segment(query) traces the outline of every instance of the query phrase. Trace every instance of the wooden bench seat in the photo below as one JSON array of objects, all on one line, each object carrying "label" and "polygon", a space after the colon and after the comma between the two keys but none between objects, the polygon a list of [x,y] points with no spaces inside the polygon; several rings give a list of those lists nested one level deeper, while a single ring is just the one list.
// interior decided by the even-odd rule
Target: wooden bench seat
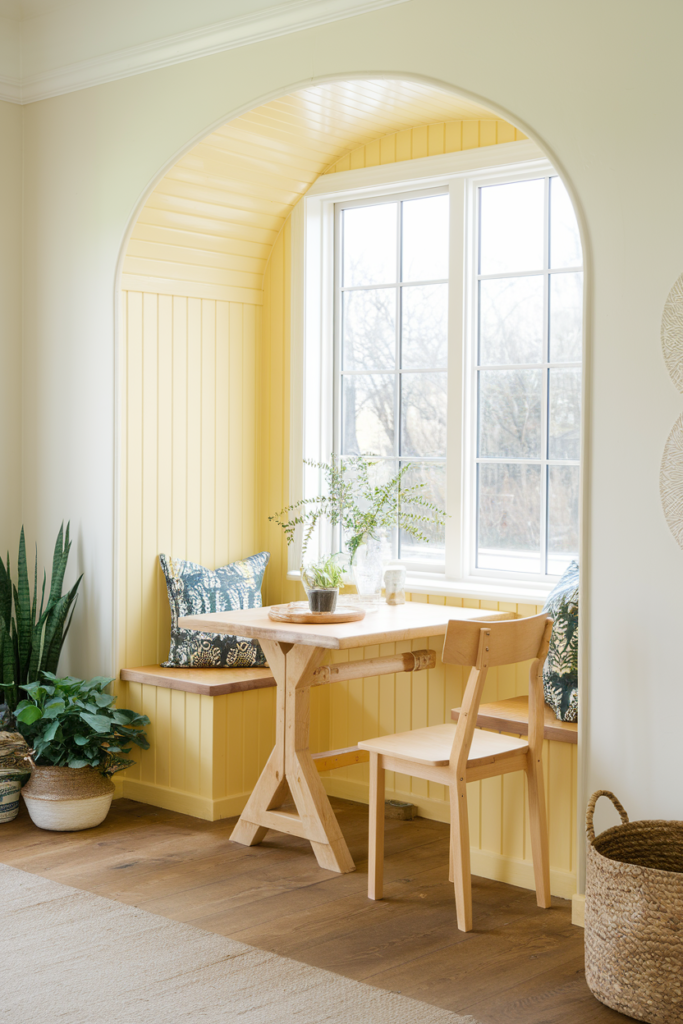
[{"label": "wooden bench seat", "polygon": [[[522,696],[480,705],[476,723],[478,728],[516,734],[522,736],[528,735],[528,696]],[[546,704],[544,708],[544,739],[577,744],[578,738],[577,723],[559,721],[551,707]],[[460,708],[451,710],[451,719],[458,721]]]},{"label": "wooden bench seat", "polygon": [[151,665],[142,667],[121,670],[120,676],[122,680],[212,696],[216,696],[267,687],[274,687],[276,683],[269,667],[249,668],[167,668],[160,665]]}]

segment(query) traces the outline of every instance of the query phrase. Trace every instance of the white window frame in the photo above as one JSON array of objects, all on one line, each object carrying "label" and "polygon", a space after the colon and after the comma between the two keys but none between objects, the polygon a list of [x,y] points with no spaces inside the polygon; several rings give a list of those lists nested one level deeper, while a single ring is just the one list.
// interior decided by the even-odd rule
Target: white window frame
[{"label": "white window frame", "polygon": [[[462,505],[464,518],[463,529],[463,577],[472,579],[519,580],[537,581],[551,588],[560,577],[546,574],[520,573],[498,569],[485,569],[476,567],[477,549],[476,498],[478,458],[475,453],[477,438],[477,364],[475,356],[477,349],[478,286],[480,278],[477,263],[479,247],[479,188],[507,183],[511,180],[509,169],[495,168],[484,174],[470,176],[466,183],[466,224],[468,233],[464,275],[464,286],[467,297],[465,304],[470,320],[466,328],[462,361],[465,375],[463,449],[467,454],[463,484]],[[548,378],[549,338],[548,300],[551,277],[557,274],[584,272],[584,266],[551,269],[549,253],[549,181],[545,187],[544,216],[544,267],[538,271],[548,280],[544,283],[544,346],[545,360],[538,366],[545,371],[542,392],[542,422],[547,429],[548,417]],[[547,436],[543,447],[544,455],[538,459],[520,460],[541,464],[541,495],[540,552],[547,562],[547,467],[552,464],[581,465],[580,458],[576,460],[549,459]],[[540,177],[548,179],[558,174],[551,163],[545,160],[545,170],[541,167],[515,172],[514,181],[536,180]],[[576,363],[553,363],[554,368],[576,369]],[[501,459],[503,463],[517,460]],[[578,365],[583,372],[582,359]]]},{"label": "white window frame", "polygon": [[[326,462],[334,444],[334,369],[335,203],[414,191],[446,185],[450,194],[449,339],[448,398],[446,566],[445,573],[409,573],[411,591],[514,599],[542,600],[553,584],[526,574],[473,570],[470,553],[473,549],[472,496],[471,491],[474,418],[476,411],[468,385],[472,375],[471,342],[476,307],[471,300],[476,281],[474,253],[477,242],[475,207],[478,186],[511,177],[531,177],[557,173],[537,145],[529,140],[320,176],[293,210],[291,224],[292,261],[289,503],[318,492],[320,481],[317,471],[303,466],[303,458]],[[332,535],[322,528],[309,547],[310,557],[329,549]],[[300,540],[289,548],[289,577],[296,578],[300,564]]]}]

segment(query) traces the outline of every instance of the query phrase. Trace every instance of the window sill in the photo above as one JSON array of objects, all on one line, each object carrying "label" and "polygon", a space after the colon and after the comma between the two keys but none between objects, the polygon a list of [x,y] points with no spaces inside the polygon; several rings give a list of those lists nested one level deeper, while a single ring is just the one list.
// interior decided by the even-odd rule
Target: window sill
[{"label": "window sill", "polygon": [[[482,580],[462,581],[446,580],[432,575],[409,574],[406,580],[406,591],[411,594],[422,594],[521,604],[543,605],[555,584],[546,585],[539,583],[528,585],[515,581]],[[297,569],[287,572],[287,579],[291,581],[300,581],[301,575]]]}]

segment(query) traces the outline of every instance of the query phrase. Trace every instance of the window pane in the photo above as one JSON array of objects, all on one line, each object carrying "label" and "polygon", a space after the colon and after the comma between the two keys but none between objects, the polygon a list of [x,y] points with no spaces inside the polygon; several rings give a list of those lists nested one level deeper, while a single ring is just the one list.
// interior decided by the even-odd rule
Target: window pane
[{"label": "window pane", "polygon": [[582,355],[582,309],[583,273],[563,273],[550,275],[550,360],[554,362],[580,362]]},{"label": "window pane", "polygon": [[448,278],[448,243],[449,199],[448,194],[428,197],[403,202],[403,224],[402,281],[417,281],[442,280]]},{"label": "window pane", "polygon": [[544,326],[543,321],[544,295],[544,278],[540,276],[480,281],[480,353],[479,360],[481,364],[538,363],[543,361]]},{"label": "window pane", "polygon": [[548,471],[548,548],[547,573],[560,576],[572,559],[578,557],[579,541],[578,535],[579,513],[579,466],[549,466]]},{"label": "window pane", "polygon": [[342,379],[342,454],[366,454],[389,455],[393,453],[394,439],[394,375],[384,374],[344,375]]},{"label": "window pane", "polygon": [[402,291],[402,367],[407,368],[435,368],[447,366],[447,353],[448,285],[443,285],[403,287]]},{"label": "window pane", "polygon": [[394,369],[396,344],[395,318],[397,293],[395,288],[388,288],[343,292],[342,347],[342,364],[344,370]]},{"label": "window pane", "polygon": [[477,567],[485,569],[539,573],[541,569],[540,542],[541,469],[539,465],[498,463],[478,465],[478,524]]},{"label": "window pane", "polygon": [[447,373],[402,373],[401,378],[402,391],[401,400],[401,454],[405,456],[439,457],[445,456],[446,446]]},{"label": "window pane", "polygon": [[581,372],[578,368],[565,370],[551,369],[549,373],[549,459],[557,459],[578,460],[580,456],[580,412],[581,390]]},{"label": "window pane", "polygon": [[343,287],[397,282],[397,203],[388,203],[374,206],[352,208],[343,211]]},{"label": "window pane", "polygon": [[[445,528],[431,522],[420,524],[420,531],[430,539],[428,543],[401,530],[399,534],[399,557],[408,561],[430,562],[436,566],[445,564]],[[424,484],[419,496],[445,510],[446,504],[446,466],[441,463],[413,463],[403,479],[403,486],[408,487],[418,484]],[[419,513],[431,517],[432,513],[425,511]]]},{"label": "window pane", "polygon": [[550,264],[551,268],[572,267],[582,266],[582,252],[578,225],[571,200],[565,187],[559,177],[553,176],[550,182]]},{"label": "window pane", "polygon": [[544,179],[481,187],[480,274],[493,274],[537,270],[544,267]]},{"label": "window pane", "polygon": [[542,370],[482,370],[479,374],[479,456],[486,457],[541,458],[541,414]]}]

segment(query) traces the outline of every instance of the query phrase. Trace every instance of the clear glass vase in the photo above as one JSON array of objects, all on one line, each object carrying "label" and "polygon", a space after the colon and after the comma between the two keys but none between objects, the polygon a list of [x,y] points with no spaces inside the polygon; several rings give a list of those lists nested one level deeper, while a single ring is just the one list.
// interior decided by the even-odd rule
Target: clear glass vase
[{"label": "clear glass vase", "polygon": [[355,552],[352,562],[353,580],[357,590],[358,598],[363,605],[376,606],[381,602],[384,567],[391,557],[391,551],[386,535],[382,535],[376,538],[368,535]]}]

